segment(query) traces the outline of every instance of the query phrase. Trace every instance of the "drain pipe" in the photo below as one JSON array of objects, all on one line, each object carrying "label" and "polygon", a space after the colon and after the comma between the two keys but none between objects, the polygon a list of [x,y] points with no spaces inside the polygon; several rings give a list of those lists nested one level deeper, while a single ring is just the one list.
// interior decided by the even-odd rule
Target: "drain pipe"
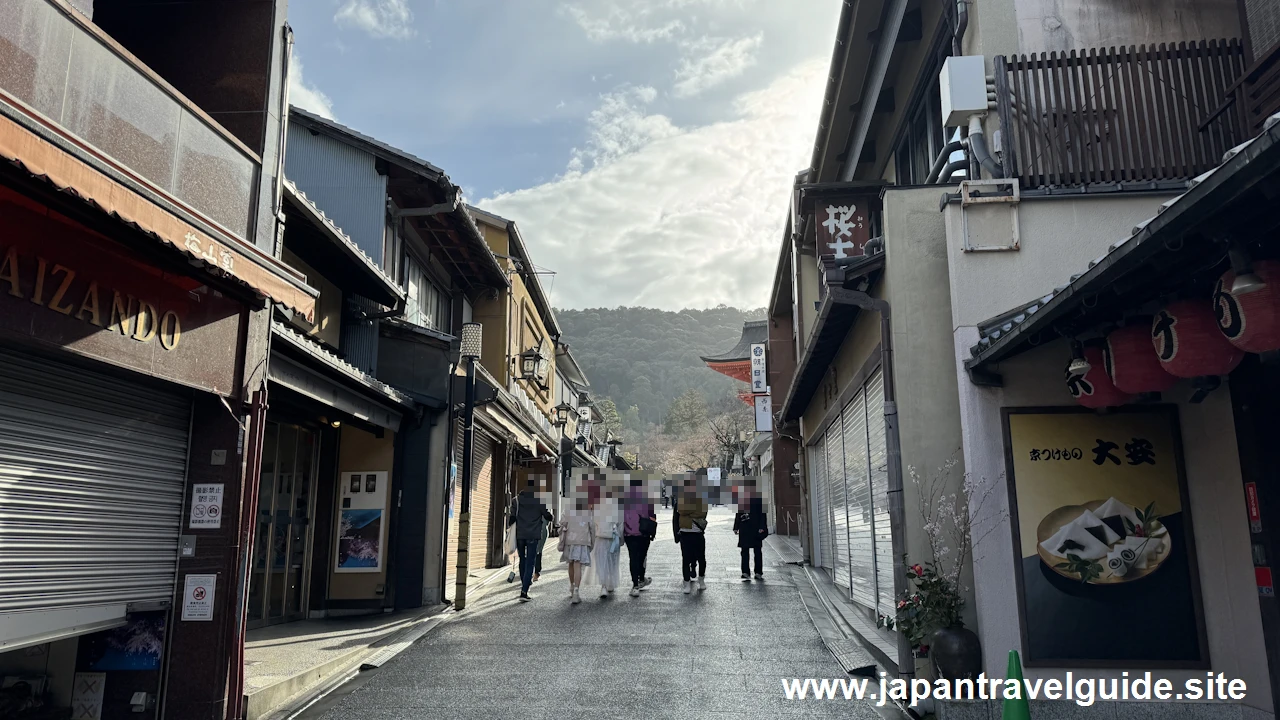
[{"label": "drain pipe", "polygon": [[1004,178],[1004,170],[1001,164],[994,159],[987,147],[980,116],[972,115],[969,119],[969,126],[968,145],[973,158],[995,178]]},{"label": "drain pipe", "polygon": [[947,166],[949,157],[955,152],[963,149],[962,141],[956,140],[949,143],[944,147],[935,160],[930,172],[924,184],[933,184],[938,181],[940,175]]},{"label": "drain pipe", "polygon": [[[900,435],[896,396],[890,302],[871,296],[865,292],[832,287],[829,292],[833,302],[850,305],[879,313],[881,322],[881,357],[884,395],[884,412],[886,435],[887,477],[891,541],[894,563],[894,582],[896,591],[903,592],[908,588],[904,560],[906,551],[905,514]],[[914,676],[914,650],[905,635],[898,632],[898,669],[900,678]]]}]

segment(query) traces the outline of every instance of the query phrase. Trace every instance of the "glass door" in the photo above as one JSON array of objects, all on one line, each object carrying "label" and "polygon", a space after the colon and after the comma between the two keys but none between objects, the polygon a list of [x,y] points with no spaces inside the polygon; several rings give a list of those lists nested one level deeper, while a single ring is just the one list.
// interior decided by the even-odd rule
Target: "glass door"
[{"label": "glass door", "polygon": [[258,524],[254,545],[249,592],[248,623],[251,628],[305,618],[309,559],[311,546],[311,518],[313,510],[315,455],[317,451],[316,433],[293,424],[269,423],[264,434],[262,469],[258,498]]}]

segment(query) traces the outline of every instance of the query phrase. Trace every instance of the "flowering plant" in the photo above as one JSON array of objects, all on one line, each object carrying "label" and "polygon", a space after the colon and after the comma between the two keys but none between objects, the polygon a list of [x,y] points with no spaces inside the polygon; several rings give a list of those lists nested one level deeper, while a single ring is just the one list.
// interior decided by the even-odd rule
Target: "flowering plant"
[{"label": "flowering plant", "polygon": [[957,586],[932,563],[908,565],[906,571],[909,587],[898,599],[894,617],[880,616],[879,625],[891,629],[897,629],[907,637],[911,645],[922,657],[927,651],[927,646],[922,643],[937,629],[963,626],[960,611],[964,603]]}]

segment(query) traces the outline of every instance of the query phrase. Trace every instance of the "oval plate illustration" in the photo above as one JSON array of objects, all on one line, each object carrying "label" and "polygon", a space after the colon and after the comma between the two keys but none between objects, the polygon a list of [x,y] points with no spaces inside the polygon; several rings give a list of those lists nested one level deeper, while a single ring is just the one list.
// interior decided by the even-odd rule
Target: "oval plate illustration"
[{"label": "oval plate illustration", "polygon": [[1086,566],[1074,567],[1062,567],[1071,564],[1068,558],[1050,552],[1040,545],[1052,537],[1062,528],[1080,517],[1084,511],[1096,511],[1107,501],[1093,500],[1080,505],[1069,505],[1058,508],[1044,517],[1037,528],[1037,551],[1042,561],[1056,573],[1066,578],[1079,582],[1084,578],[1084,583],[1092,585],[1116,585],[1135,581],[1154,573],[1170,555],[1172,544],[1168,532],[1158,518],[1150,521],[1154,535],[1147,540],[1155,546],[1149,552],[1145,568],[1133,567],[1123,574],[1117,574],[1108,566],[1106,557],[1093,561],[1084,561]]}]

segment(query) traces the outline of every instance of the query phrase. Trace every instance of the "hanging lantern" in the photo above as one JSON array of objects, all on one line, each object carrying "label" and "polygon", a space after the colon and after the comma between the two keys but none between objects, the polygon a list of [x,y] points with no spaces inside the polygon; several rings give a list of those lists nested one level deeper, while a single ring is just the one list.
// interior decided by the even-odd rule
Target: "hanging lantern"
[{"label": "hanging lantern", "polygon": [[1172,303],[1157,313],[1153,320],[1151,336],[1157,356],[1165,371],[1177,377],[1188,378],[1228,375],[1243,359],[1245,353],[1231,344],[1219,329],[1214,311],[1201,301],[1184,300]]},{"label": "hanging lantern", "polygon": [[1242,275],[1241,280],[1250,279],[1252,283],[1238,282],[1236,270],[1228,270],[1215,285],[1213,297],[1213,311],[1222,334],[1236,347],[1247,352],[1261,353],[1280,349],[1280,262],[1269,260],[1252,262],[1252,274]]},{"label": "hanging lantern", "polygon": [[1117,389],[1124,393],[1133,394],[1164,392],[1169,390],[1178,379],[1164,370],[1152,346],[1149,328],[1142,325],[1128,325],[1117,329],[1108,334],[1104,348],[1104,363],[1107,374]]},{"label": "hanging lantern", "polygon": [[1083,359],[1086,363],[1080,363],[1078,358],[1073,359],[1068,365],[1064,374],[1069,391],[1080,405],[1091,408],[1111,407],[1125,404],[1131,400],[1131,396],[1117,389],[1110,379],[1104,367],[1103,350],[1098,347],[1088,347],[1083,349]]}]

